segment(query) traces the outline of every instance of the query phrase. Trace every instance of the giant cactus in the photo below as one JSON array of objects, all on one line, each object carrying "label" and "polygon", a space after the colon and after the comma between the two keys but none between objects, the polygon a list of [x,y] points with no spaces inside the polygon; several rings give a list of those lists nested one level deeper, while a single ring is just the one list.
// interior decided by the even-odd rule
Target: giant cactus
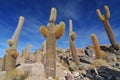
[{"label": "giant cactus", "polygon": [[101,13],[99,9],[96,10],[97,14],[99,19],[103,22],[105,30],[106,30],[108,37],[112,45],[115,49],[120,49],[120,46],[116,41],[114,37],[114,35],[112,31],[111,27],[109,23],[109,20],[108,20],[110,17],[110,12],[108,6],[104,6],[104,7],[106,14],[105,15],[101,15]]},{"label": "giant cactus", "polygon": [[51,77],[55,78],[56,76],[56,39],[60,38],[63,34],[65,29],[65,25],[64,22],[60,22],[60,23],[56,28],[54,23],[56,20],[56,9],[54,8],[51,9],[51,14],[49,20],[49,22],[47,28],[43,26],[40,27],[40,30],[42,34],[46,39],[46,53],[45,58],[46,56],[45,64],[46,62],[45,66],[46,72],[46,77],[49,78],[47,77]]},{"label": "giant cactus", "polygon": [[91,37],[94,47],[97,59],[103,58],[102,57],[100,46],[97,38],[95,34],[91,34]]},{"label": "giant cactus", "polygon": [[9,47],[6,51],[6,53],[4,57],[2,68],[2,70],[3,70],[7,71],[15,68],[16,64],[16,59],[18,55],[18,53],[16,49],[17,49],[17,45],[20,33],[20,31],[21,31],[24,20],[24,17],[21,16],[19,20],[19,22],[15,32],[14,33],[12,37],[12,39],[8,40]]},{"label": "giant cactus", "polygon": [[70,47],[71,52],[76,64],[77,65],[81,64],[80,63],[77,53],[76,48],[74,42],[74,41],[76,37],[76,33],[72,31],[72,20],[69,20],[69,35]]}]

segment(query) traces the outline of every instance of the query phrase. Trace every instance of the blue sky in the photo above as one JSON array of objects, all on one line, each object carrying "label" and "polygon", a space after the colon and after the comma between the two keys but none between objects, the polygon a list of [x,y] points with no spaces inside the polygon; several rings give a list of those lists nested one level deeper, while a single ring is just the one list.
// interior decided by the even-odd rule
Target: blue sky
[{"label": "blue sky", "polygon": [[40,48],[42,43],[45,39],[41,34],[39,30],[40,25],[47,25],[49,17],[50,11],[50,10],[52,7],[56,7],[57,11],[57,19],[56,23],[57,25],[60,21],[64,21],[66,24],[66,28],[65,33],[58,41],[57,39],[57,44],[59,48],[63,48],[65,49],[69,48],[68,32],[69,28],[69,19],[72,19],[73,21],[73,30],[76,32],[77,36],[76,40],[75,41],[76,47],[79,48],[85,47],[92,44],[92,42],[90,36],[91,33],[95,33],[97,36],[101,45],[104,44],[110,44],[110,43],[107,36],[105,31],[103,25],[98,18],[96,13],[96,9],[99,8],[101,9],[102,13],[104,13],[104,5],[108,5],[110,9],[111,13],[110,23],[112,27],[116,39],[120,44],[120,0],[1,0],[0,3],[0,57],[4,57],[3,56],[5,53],[6,48],[8,48],[7,40],[11,38],[17,26],[19,16],[24,16],[25,18],[25,22],[23,26],[19,40],[18,47],[17,49],[20,54],[23,48],[24,49],[28,43],[31,43],[32,45],[32,53]]}]

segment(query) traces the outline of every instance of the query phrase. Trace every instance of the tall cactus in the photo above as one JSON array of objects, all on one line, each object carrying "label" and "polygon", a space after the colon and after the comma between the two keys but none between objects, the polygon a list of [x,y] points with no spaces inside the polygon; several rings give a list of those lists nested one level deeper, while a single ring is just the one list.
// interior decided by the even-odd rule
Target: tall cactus
[{"label": "tall cactus", "polygon": [[81,64],[80,63],[77,53],[76,48],[74,42],[74,41],[76,37],[76,33],[72,31],[72,20],[69,20],[69,35],[70,47],[71,52],[76,64],[77,65]]},{"label": "tall cactus", "polygon": [[56,20],[56,9],[54,8],[51,9],[51,14],[49,20],[48,27],[47,28],[43,26],[40,27],[40,30],[42,34],[46,39],[46,56],[45,54],[46,59],[45,64],[46,62],[45,66],[46,72],[46,77],[49,78],[47,77],[51,77],[55,78],[56,76],[56,39],[60,38],[64,33],[65,27],[65,26],[64,22],[60,22],[60,23],[56,28],[54,23]]},{"label": "tall cactus", "polygon": [[100,46],[97,38],[95,34],[91,34],[91,37],[94,47],[97,59],[103,58],[102,57]]},{"label": "tall cactus", "polygon": [[4,57],[2,68],[3,72],[4,70],[7,71],[15,68],[16,64],[16,59],[18,55],[18,53],[16,49],[17,49],[17,46],[19,37],[22,27],[24,21],[24,17],[21,16],[19,20],[18,26],[17,27],[12,37],[12,39],[8,40],[9,47],[6,51],[6,53]]},{"label": "tall cactus", "polygon": [[104,7],[106,14],[105,15],[101,15],[101,13],[99,9],[96,10],[96,12],[98,16],[99,19],[103,22],[104,26],[105,29],[109,39],[112,45],[115,49],[120,49],[120,45],[116,42],[114,35],[112,31],[112,29],[109,23],[109,20],[108,20],[110,17],[110,12],[108,6],[104,6]]}]

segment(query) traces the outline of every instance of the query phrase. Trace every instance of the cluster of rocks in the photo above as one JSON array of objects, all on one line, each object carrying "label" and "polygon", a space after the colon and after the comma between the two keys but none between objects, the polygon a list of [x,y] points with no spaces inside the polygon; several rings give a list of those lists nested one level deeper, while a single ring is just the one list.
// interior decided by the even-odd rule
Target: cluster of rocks
[{"label": "cluster of rocks", "polygon": [[78,67],[77,65],[78,68],[75,67],[75,63],[73,67],[73,65],[72,61],[73,63],[74,61],[69,53],[70,53],[70,50],[69,49],[67,50],[66,51],[63,55],[58,55],[59,58],[63,60],[59,60],[64,62],[69,66],[67,66],[73,75],[74,76],[74,80],[120,80],[120,50],[114,50],[114,48],[109,45],[104,45],[106,46],[101,46],[102,51],[104,51],[106,57],[105,57],[101,60],[96,60],[94,48],[91,46],[89,46],[83,49],[77,49],[79,59],[81,63]]},{"label": "cluster of rocks", "polygon": [[[101,49],[107,54],[109,54],[101,60],[96,60],[94,48],[91,46],[85,47],[87,48],[77,49],[78,56],[81,64],[79,65],[75,65],[74,60],[72,57],[71,52],[70,54],[70,49],[69,49],[62,51],[62,49],[57,49],[57,65],[56,80],[120,80],[120,50],[114,50],[113,52],[113,48],[108,45],[104,46],[101,46]],[[17,59],[16,66],[16,70],[10,72],[0,71],[0,80],[4,80],[5,77],[7,76],[7,78],[10,78],[6,80],[40,80],[45,80],[45,76],[44,59],[44,54],[42,49],[39,49],[39,50],[32,54],[31,53],[29,57],[26,61],[25,58],[23,56],[19,56]],[[50,76],[48,79],[49,80],[53,80]],[[1,65],[2,63],[2,59],[0,59]],[[16,73],[19,75],[14,74],[12,73]]]}]

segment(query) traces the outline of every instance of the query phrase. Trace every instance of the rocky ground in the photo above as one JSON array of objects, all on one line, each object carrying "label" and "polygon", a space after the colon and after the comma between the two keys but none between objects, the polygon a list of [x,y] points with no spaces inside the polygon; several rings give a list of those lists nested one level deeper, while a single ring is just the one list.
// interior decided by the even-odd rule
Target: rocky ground
[{"label": "rocky ground", "polygon": [[[79,65],[75,65],[74,60],[71,55],[70,50],[70,49],[65,50],[59,49],[57,49],[57,65],[56,80],[120,80],[120,50],[116,50],[114,49],[109,45],[103,45],[105,46],[101,46],[102,53],[103,59],[96,59],[95,54],[94,48],[91,46],[89,46],[85,48],[81,49],[77,49],[78,56],[81,64]],[[2,71],[0,73],[0,80],[45,80],[44,63],[44,56],[43,51],[44,50],[40,49],[39,50],[32,54],[31,53],[29,57],[25,62],[25,58],[23,56],[19,56],[17,59],[16,65],[16,69],[8,72]],[[0,59],[0,66],[1,68],[2,60],[2,59]],[[48,80],[53,80],[49,78]]]}]

